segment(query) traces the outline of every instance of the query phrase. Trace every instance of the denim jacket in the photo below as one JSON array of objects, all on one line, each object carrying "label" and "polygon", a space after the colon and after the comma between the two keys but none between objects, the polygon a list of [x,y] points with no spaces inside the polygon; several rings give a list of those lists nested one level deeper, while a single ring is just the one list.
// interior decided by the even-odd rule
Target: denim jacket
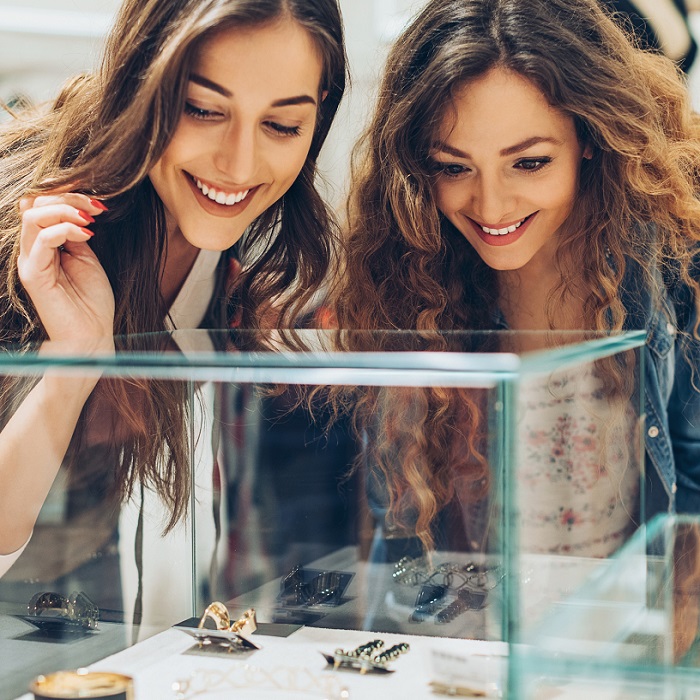
[{"label": "denim jacket", "polygon": [[645,509],[647,518],[664,511],[700,513],[700,381],[698,377],[700,366],[700,342],[692,337],[697,317],[692,292],[679,282],[662,285],[661,299],[653,305],[649,292],[640,288],[641,275],[634,265],[629,265],[623,282],[622,299],[628,314],[625,329],[646,329],[647,341],[643,354],[644,412],[644,433],[646,449],[646,500]]}]

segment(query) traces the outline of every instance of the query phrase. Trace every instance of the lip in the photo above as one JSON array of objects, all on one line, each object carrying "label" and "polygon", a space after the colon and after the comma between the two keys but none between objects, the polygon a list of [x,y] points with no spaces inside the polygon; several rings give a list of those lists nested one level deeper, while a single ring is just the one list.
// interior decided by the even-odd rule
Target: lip
[{"label": "lip", "polygon": [[[494,235],[486,233],[476,221],[468,217],[469,222],[481,240],[488,245],[496,247],[506,246],[516,242],[526,231],[539,212],[537,211],[527,216],[525,221],[513,232],[502,235]],[[506,228],[509,224],[502,224],[497,227],[495,226],[488,228]]]},{"label": "lip", "polygon": [[258,190],[260,185],[250,187],[247,196],[240,202],[231,205],[219,204],[203,194],[194,181],[194,176],[187,172],[183,171],[186,180],[195,197],[200,205],[206,212],[219,217],[227,218],[234,217],[242,213],[247,209]]}]

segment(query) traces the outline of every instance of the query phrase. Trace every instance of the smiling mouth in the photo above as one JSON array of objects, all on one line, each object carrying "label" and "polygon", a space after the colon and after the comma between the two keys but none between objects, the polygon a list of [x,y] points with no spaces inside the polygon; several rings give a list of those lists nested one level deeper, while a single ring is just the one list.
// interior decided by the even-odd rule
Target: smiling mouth
[{"label": "smiling mouth", "polygon": [[502,236],[514,232],[523,224],[531,218],[535,214],[530,214],[516,223],[502,228],[493,228],[487,227],[475,221],[476,224],[483,232],[492,236]]},{"label": "smiling mouth", "polygon": [[193,176],[190,177],[201,192],[212,201],[225,206],[232,206],[244,201],[253,188],[250,188],[238,191],[226,191],[215,187]]}]

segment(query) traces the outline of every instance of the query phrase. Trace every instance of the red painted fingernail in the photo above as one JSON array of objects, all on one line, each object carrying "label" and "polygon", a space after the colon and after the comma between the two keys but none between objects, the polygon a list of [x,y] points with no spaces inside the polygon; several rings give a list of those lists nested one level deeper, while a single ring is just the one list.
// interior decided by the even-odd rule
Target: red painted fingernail
[{"label": "red painted fingernail", "polygon": [[94,236],[94,232],[86,228],[82,227],[80,227],[80,230],[91,237]]},{"label": "red painted fingernail", "polygon": [[79,209],[77,210],[79,215],[79,216],[89,223],[94,223],[95,219],[90,215],[84,211]]},{"label": "red painted fingernail", "polygon": [[100,201],[96,199],[91,198],[89,201],[95,207],[101,210],[102,211],[108,211],[108,208]]}]

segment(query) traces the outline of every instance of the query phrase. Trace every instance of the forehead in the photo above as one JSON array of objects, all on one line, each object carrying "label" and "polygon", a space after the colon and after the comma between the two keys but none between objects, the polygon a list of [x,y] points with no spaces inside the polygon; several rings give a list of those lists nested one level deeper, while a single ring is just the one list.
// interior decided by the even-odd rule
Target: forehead
[{"label": "forehead", "polygon": [[203,40],[196,53],[193,67],[194,71],[227,88],[236,95],[241,89],[266,88],[280,96],[303,94],[315,95],[319,91],[323,67],[322,57],[314,38],[302,25],[289,17],[261,25],[250,27],[232,27],[221,30]]},{"label": "forehead", "polygon": [[440,123],[440,139],[445,142],[459,140],[471,143],[493,144],[499,148],[525,139],[534,135],[555,137],[565,141],[572,138],[576,139],[575,125],[572,117],[549,103],[542,91],[531,81],[516,73],[502,68],[493,68],[485,74],[460,86],[454,95],[451,106],[446,111]]}]

